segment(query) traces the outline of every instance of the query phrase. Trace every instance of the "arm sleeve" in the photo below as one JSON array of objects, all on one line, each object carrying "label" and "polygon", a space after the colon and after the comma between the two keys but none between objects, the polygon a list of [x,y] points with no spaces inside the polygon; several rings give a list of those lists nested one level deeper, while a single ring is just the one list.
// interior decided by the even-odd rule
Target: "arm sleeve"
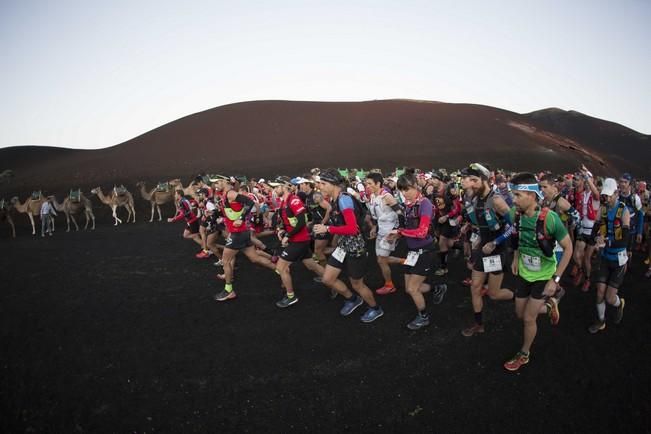
[{"label": "arm sleeve", "polygon": [[345,222],[345,226],[329,226],[329,232],[336,235],[346,235],[350,236],[358,234],[359,232],[355,215],[354,209],[348,208],[344,210],[343,209],[342,214]]},{"label": "arm sleeve", "polygon": [[297,223],[295,227],[290,231],[287,234],[288,237],[291,237],[299,233],[302,228],[305,227],[306,221],[304,217],[304,213],[299,213],[301,214],[296,215],[297,221]]},{"label": "arm sleeve", "polygon": [[430,201],[426,199],[421,202],[419,213],[419,226],[415,229],[402,229],[398,232],[405,237],[422,239],[427,237],[429,233],[429,226],[431,222],[433,206]]},{"label": "arm sleeve", "polygon": [[249,197],[244,195],[238,194],[235,200],[243,205],[241,219],[244,220],[246,219],[254,205],[254,203]]}]

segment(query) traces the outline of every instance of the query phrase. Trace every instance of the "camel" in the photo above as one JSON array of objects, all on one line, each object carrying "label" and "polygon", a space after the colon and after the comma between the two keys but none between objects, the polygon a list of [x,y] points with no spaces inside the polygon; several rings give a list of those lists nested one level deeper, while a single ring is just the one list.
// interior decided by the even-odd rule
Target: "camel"
[{"label": "camel", "polygon": [[149,222],[153,222],[155,209],[156,208],[158,212],[159,220],[157,221],[162,221],[162,218],[160,206],[169,203],[174,203],[174,194],[177,187],[181,185],[174,180],[169,182],[171,188],[167,191],[159,191],[157,187],[148,192],[144,182],[139,182],[135,185],[140,189],[141,196],[151,204],[151,217]]},{"label": "camel", "polygon": [[169,181],[170,183],[175,185],[175,188],[181,189],[184,191],[184,195],[197,199],[196,190],[198,188],[195,181],[193,180],[187,187],[183,187],[181,180],[177,178]]},{"label": "camel", "polygon": [[79,214],[83,211],[85,215],[86,219],[84,230],[87,230],[90,221],[92,220],[92,226],[91,230],[95,230],[95,217],[92,208],[92,202],[79,191],[77,197],[73,197],[73,191],[71,190],[70,194],[64,200],[62,204],[58,203],[55,196],[52,200],[56,211],[63,212],[65,213],[67,224],[67,232],[70,232],[70,221],[72,220],[77,232],[80,230],[75,218],[75,214]]},{"label": "camel", "polygon": [[117,213],[118,207],[125,207],[128,213],[127,222],[128,224],[133,214],[133,219],[132,223],[135,223],[135,218],[136,214],[134,206],[134,202],[132,194],[127,191],[123,194],[116,194],[116,188],[113,189],[110,196],[105,196],[99,186],[91,190],[91,193],[97,195],[101,202],[109,206],[112,210],[112,215],[115,220],[114,227],[122,223],[122,220],[118,218]]},{"label": "camel", "polygon": [[13,204],[9,203],[2,199],[0,202],[0,222],[7,221],[11,228],[12,234],[12,238],[16,238],[15,230],[15,226],[13,220],[11,216],[11,212],[13,208]]},{"label": "camel", "polygon": [[[32,195],[25,202],[21,204],[18,197],[12,197],[11,202],[17,212],[27,214],[33,229],[32,235],[36,235],[35,222],[34,217],[40,217],[40,211],[42,204],[48,199],[43,196],[41,192],[38,192],[38,198],[35,199]],[[52,223],[52,231],[54,231],[54,227],[53,219],[51,219]]]}]

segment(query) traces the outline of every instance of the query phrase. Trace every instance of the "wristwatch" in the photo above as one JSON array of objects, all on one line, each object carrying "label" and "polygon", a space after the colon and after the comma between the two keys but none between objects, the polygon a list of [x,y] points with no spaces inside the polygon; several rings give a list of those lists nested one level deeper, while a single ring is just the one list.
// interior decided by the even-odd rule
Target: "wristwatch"
[{"label": "wristwatch", "polygon": [[554,275],[553,274],[552,279],[556,284],[560,283],[561,278],[562,277],[558,275]]}]

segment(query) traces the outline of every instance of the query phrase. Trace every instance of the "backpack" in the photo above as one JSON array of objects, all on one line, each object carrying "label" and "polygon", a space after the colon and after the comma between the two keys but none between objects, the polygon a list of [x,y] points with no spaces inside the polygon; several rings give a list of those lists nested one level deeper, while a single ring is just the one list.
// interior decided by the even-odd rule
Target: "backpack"
[{"label": "backpack", "polygon": [[[552,243],[553,238],[548,235],[545,222],[550,209],[544,206],[539,212],[536,224],[535,233],[539,248],[545,256],[550,257],[554,256],[554,251],[555,243]],[[517,213],[515,217],[514,228],[514,232],[512,236],[512,245],[513,249],[518,249],[519,245],[520,224],[521,214]]]}]

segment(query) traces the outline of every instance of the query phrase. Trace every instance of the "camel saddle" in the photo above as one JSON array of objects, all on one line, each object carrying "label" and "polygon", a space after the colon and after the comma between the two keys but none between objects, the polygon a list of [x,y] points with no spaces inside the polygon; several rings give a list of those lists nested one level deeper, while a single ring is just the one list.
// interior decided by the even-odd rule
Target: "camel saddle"
[{"label": "camel saddle", "polygon": [[77,202],[77,203],[81,201],[81,190],[79,189],[75,190],[70,190],[69,195],[69,200],[72,202]]},{"label": "camel saddle", "polygon": [[114,186],[114,191],[115,195],[119,196],[124,195],[127,193],[127,190],[125,186],[123,185],[119,185],[121,186]]},{"label": "camel saddle", "polygon": [[159,192],[170,192],[172,189],[172,185],[168,182],[159,182],[156,188],[156,191]]},{"label": "camel saddle", "polygon": [[31,197],[33,200],[37,200],[41,198],[42,194],[42,192],[40,191],[33,191],[31,195]]}]

